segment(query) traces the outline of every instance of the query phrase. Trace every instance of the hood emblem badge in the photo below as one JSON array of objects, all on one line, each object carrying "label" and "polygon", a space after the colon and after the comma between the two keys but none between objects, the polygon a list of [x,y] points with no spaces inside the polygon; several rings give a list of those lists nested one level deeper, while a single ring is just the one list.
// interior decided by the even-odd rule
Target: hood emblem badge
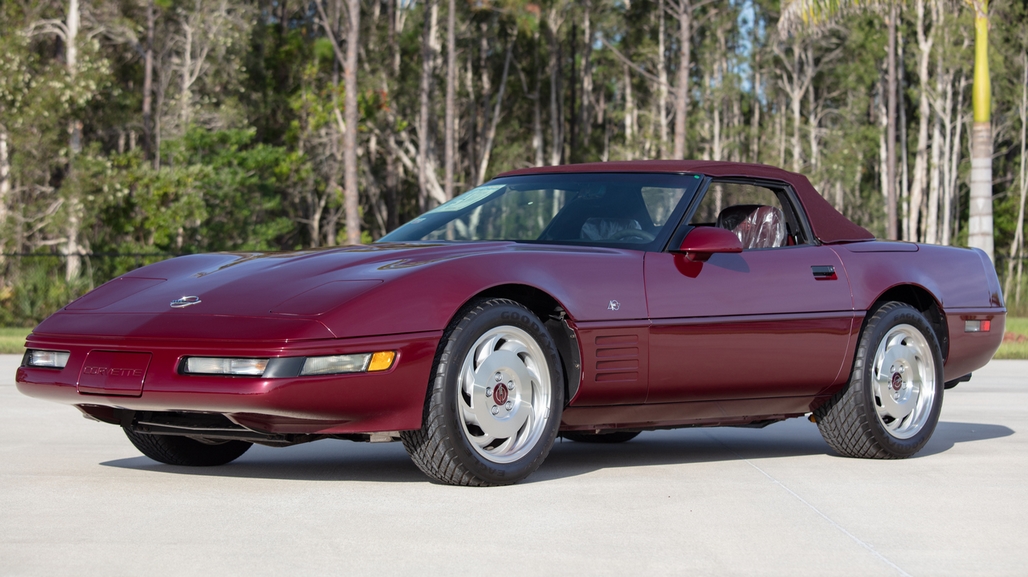
[{"label": "hood emblem badge", "polygon": [[197,296],[184,296],[171,302],[170,305],[173,308],[184,308],[192,305],[199,304],[203,301]]}]

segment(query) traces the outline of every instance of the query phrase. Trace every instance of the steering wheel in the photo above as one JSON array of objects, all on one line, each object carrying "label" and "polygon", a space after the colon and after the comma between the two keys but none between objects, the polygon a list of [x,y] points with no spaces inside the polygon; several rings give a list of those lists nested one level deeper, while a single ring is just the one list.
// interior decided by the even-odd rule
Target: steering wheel
[{"label": "steering wheel", "polygon": [[655,240],[655,235],[644,230],[631,228],[626,228],[613,233],[607,240],[620,240],[632,238],[637,238],[641,239],[645,242],[649,242]]}]

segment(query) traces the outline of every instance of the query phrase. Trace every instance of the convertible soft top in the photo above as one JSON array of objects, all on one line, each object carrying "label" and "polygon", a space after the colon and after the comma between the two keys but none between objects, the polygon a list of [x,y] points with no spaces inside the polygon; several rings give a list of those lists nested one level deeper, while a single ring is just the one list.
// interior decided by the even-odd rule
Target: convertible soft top
[{"label": "convertible soft top", "polygon": [[761,178],[786,182],[793,188],[809,219],[814,234],[823,244],[831,244],[875,240],[874,235],[862,227],[853,223],[839,212],[817,192],[805,176],[767,165],[718,161],[647,160],[643,161],[623,161],[526,168],[503,173],[497,177],[537,174],[573,173],[595,173],[599,172],[622,173],[630,172],[649,173],[697,173],[715,177],[734,177]]}]

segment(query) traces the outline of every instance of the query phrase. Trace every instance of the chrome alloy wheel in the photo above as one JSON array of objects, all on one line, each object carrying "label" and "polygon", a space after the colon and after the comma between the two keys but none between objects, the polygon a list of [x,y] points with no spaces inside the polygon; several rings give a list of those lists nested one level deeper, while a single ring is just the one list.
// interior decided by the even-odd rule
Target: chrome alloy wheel
[{"label": "chrome alloy wheel", "polygon": [[463,432],[472,447],[484,458],[495,463],[510,463],[523,457],[534,448],[546,429],[550,413],[551,393],[550,371],[543,350],[532,336],[523,330],[509,325],[491,328],[474,343],[464,360],[459,377],[458,415]]},{"label": "chrome alloy wheel", "polygon": [[898,439],[909,439],[918,433],[929,419],[935,400],[937,378],[932,350],[922,333],[910,324],[899,324],[891,329],[881,341],[875,354],[872,370],[872,391],[875,401],[875,408],[878,419],[888,433]]}]

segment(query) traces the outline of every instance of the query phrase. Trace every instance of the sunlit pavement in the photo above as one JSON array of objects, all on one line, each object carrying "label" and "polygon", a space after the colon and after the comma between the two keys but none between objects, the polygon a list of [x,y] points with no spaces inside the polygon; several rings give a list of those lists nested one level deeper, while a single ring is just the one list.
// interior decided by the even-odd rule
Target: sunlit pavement
[{"label": "sunlit pavement", "polygon": [[941,422],[931,442],[917,458],[899,461],[854,460],[833,455],[811,422],[797,419],[760,429],[693,429],[645,433],[623,446],[596,446],[559,441],[540,470],[522,484],[503,488],[475,489],[433,485],[411,463],[401,445],[324,441],[283,449],[256,446],[236,462],[220,468],[194,469],[160,465],[138,454],[117,427],[85,420],[74,408],[23,397],[13,385],[18,356],[0,356],[0,575],[489,575],[969,575],[1026,575],[1028,562],[1028,361],[995,361],[946,395]]}]

